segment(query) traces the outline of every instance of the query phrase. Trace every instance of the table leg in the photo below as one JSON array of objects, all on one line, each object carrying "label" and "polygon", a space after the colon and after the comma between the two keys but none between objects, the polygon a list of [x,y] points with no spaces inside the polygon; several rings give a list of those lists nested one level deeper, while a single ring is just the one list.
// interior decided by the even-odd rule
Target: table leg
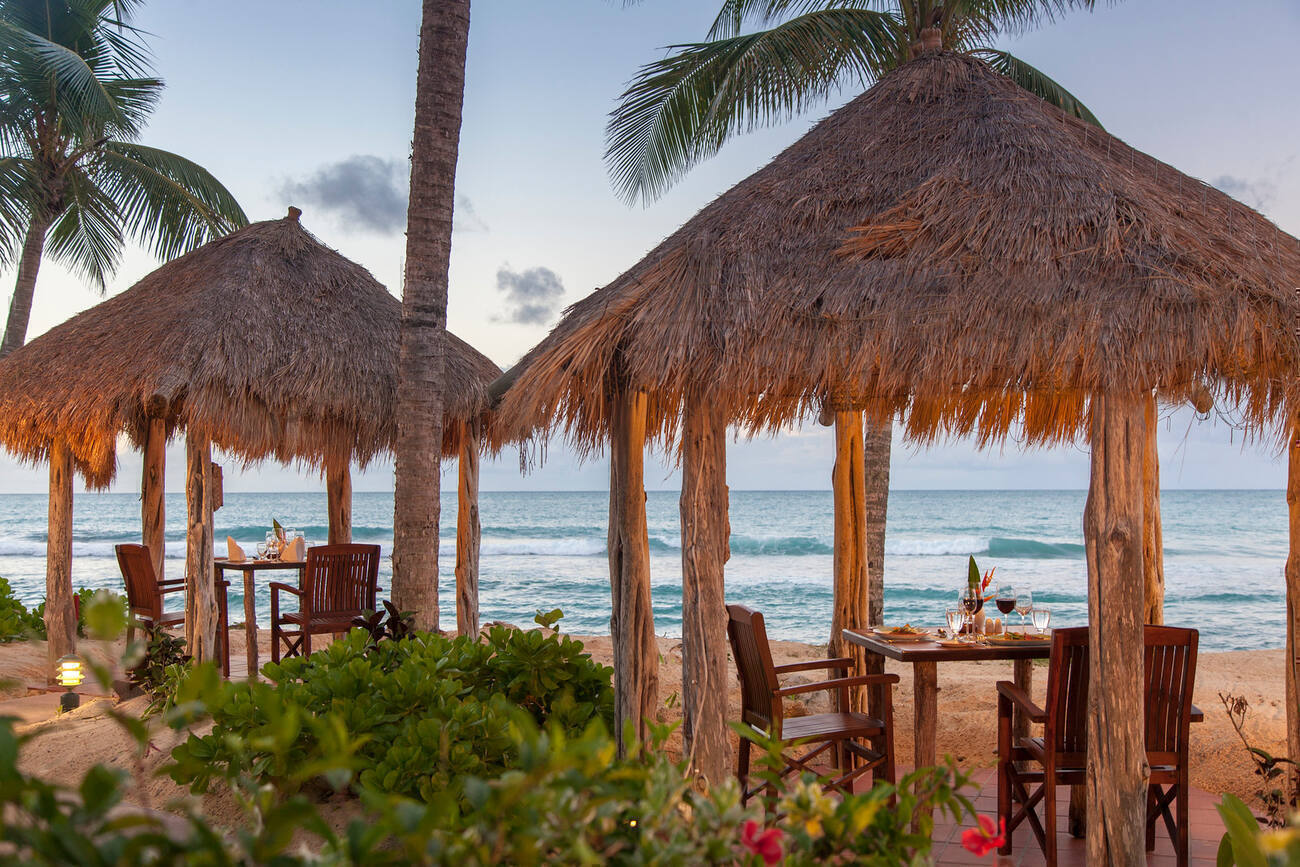
[{"label": "table leg", "polygon": [[256,678],[258,671],[258,640],[255,599],[254,574],[252,570],[243,570],[244,590],[244,615],[245,619],[247,672],[249,678]]},{"label": "table leg", "polygon": [[[915,715],[914,724],[914,760],[915,768],[932,767],[936,762],[937,681],[937,662],[913,662]],[[928,805],[917,809],[918,819],[923,810],[926,815],[932,814],[932,808]]]},{"label": "table leg", "polygon": [[1086,826],[1086,786],[1082,785],[1071,786],[1071,794],[1068,813],[1068,831],[1074,838],[1084,838]]}]

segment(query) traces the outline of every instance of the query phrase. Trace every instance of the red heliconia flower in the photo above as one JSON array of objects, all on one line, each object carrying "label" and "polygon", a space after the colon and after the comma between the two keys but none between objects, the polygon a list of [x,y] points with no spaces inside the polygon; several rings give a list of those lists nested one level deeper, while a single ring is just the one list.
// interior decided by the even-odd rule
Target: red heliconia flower
[{"label": "red heliconia flower", "polygon": [[742,828],[741,839],[742,845],[752,853],[760,856],[766,865],[773,865],[780,861],[783,854],[781,842],[784,833],[780,830],[775,828],[763,830],[761,824],[755,820],[751,819],[746,821]]},{"label": "red heliconia flower", "polygon": [[996,827],[991,817],[984,815],[978,815],[978,827],[966,829],[962,835],[961,841],[964,848],[978,856],[983,856],[999,848],[1005,844],[1005,821],[1000,819]]}]

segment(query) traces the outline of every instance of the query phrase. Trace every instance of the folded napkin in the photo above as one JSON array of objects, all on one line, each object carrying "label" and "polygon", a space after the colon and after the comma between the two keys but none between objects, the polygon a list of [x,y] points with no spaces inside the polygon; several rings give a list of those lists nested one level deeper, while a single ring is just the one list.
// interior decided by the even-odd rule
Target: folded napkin
[{"label": "folded napkin", "polygon": [[295,539],[291,542],[282,550],[280,559],[284,561],[297,562],[301,562],[305,560],[306,547],[304,539],[300,537]]},{"label": "folded napkin", "polygon": [[227,536],[228,554],[228,560],[232,562],[241,562],[246,559],[246,555],[244,551],[232,537]]}]

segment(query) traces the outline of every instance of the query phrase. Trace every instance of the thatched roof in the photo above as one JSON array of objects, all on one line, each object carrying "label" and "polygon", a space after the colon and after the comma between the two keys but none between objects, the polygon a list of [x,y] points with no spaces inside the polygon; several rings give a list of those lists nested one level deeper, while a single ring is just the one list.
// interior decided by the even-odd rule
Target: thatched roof
[{"label": "thatched roof", "polygon": [[[41,335],[0,362],[0,444],[24,459],[40,461],[53,437],[68,439],[80,470],[91,484],[106,485],[115,471],[115,444],[120,431],[141,444],[150,416],[167,418],[169,433],[196,425],[209,431],[215,446],[251,462],[267,457],[318,465],[327,457],[349,457],[363,464],[394,443],[401,305],[368,271],[322,244],[300,225],[296,208],[289,216],[248,226],[163,265],[130,288]],[[484,411],[486,387],[501,372],[489,359],[456,337],[448,335],[445,452],[457,450],[463,422]]]},{"label": "thatched roof", "polygon": [[1251,209],[1032,96],[975,59],[946,53],[926,55],[900,68],[822,122],[762,169],[719,197],[617,280],[570,307],[559,325],[509,373],[496,430],[516,436],[562,426],[581,447],[604,439],[606,396],[613,373],[652,393],[651,429],[670,436],[686,389],[703,386],[730,403],[731,420],[755,428],[792,422],[824,404],[906,414],[911,435],[923,438],[951,431],[999,437],[1023,422],[1032,441],[1072,438],[1085,424],[1089,392],[1159,387],[1169,396],[1204,381],[1259,425],[1273,421],[1300,363],[1294,330],[1300,310],[1300,243]]}]

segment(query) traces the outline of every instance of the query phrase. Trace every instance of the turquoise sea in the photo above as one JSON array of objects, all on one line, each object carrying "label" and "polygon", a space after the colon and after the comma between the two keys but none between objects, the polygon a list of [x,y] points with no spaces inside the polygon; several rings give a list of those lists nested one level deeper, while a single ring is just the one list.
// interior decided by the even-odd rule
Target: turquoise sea
[{"label": "turquoise sea", "polygon": [[[965,581],[967,554],[975,554],[982,568],[997,566],[997,579],[1031,590],[1036,601],[1052,606],[1055,625],[1079,624],[1086,620],[1086,578],[1081,526],[1084,491],[896,491],[891,493],[885,573],[886,621],[941,625],[944,607]],[[1180,491],[1165,491],[1162,498],[1168,623],[1198,626],[1207,651],[1277,647],[1284,645],[1284,564],[1287,552],[1286,505],[1282,491]],[[562,607],[569,632],[608,632],[609,591],[604,539],[608,505],[606,492],[484,492],[482,496],[481,612],[483,619],[528,624],[537,608]],[[832,505],[830,492],[731,492],[732,557],[727,567],[728,599],[763,609],[773,638],[824,642],[830,622]],[[74,583],[79,586],[121,588],[112,545],[139,539],[139,498],[128,494],[88,494],[77,497],[74,522]],[[218,541],[231,534],[251,551],[275,518],[317,542],[325,538],[325,494],[228,493],[215,519]],[[46,501],[41,495],[0,495],[0,572],[29,604],[43,598]],[[680,635],[680,559],[677,493],[648,494],[655,625],[660,634]],[[387,586],[392,534],[392,493],[358,493],[354,502],[354,539],[382,544],[386,556],[380,586]],[[441,566],[445,617],[454,622],[452,593],[455,522],[455,492],[444,498]],[[184,495],[168,495],[168,577],[181,577],[184,557]],[[259,621],[267,622],[270,595],[258,591]],[[241,611],[240,587],[231,587],[231,613]]]}]

